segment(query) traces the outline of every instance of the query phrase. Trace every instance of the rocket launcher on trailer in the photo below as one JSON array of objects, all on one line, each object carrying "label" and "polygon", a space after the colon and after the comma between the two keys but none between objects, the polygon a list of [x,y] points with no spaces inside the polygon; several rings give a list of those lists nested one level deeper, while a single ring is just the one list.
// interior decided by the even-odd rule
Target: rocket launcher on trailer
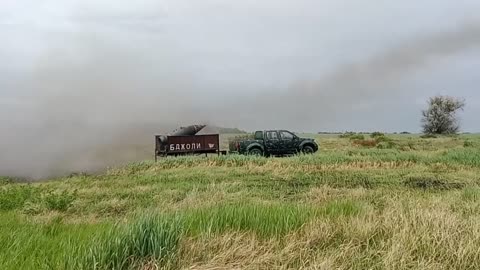
[{"label": "rocket launcher on trailer", "polygon": [[220,151],[220,145],[219,134],[197,135],[206,125],[191,125],[193,126],[182,127],[167,135],[155,135],[155,159],[156,161],[158,156],[172,156],[215,153],[218,154],[224,153]]}]

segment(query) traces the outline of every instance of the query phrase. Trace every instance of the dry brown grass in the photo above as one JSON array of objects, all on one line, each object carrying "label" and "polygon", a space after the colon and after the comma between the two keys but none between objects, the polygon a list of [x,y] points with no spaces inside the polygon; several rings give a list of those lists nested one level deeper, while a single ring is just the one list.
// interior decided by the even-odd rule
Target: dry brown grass
[{"label": "dry brown grass", "polygon": [[356,145],[364,147],[376,147],[378,145],[378,141],[376,140],[370,139],[366,139],[368,140],[353,140],[353,144]]},{"label": "dry brown grass", "polygon": [[[390,207],[381,213],[372,213],[356,217],[344,217],[336,219],[317,219],[304,227],[301,231],[293,233],[280,240],[262,240],[251,234],[230,233],[214,237],[189,238],[183,243],[180,258],[182,269],[480,269],[480,222],[478,218],[465,219],[451,212],[447,204],[440,199],[432,205],[426,207],[425,202],[389,201]],[[401,204],[408,204],[407,209]]]}]

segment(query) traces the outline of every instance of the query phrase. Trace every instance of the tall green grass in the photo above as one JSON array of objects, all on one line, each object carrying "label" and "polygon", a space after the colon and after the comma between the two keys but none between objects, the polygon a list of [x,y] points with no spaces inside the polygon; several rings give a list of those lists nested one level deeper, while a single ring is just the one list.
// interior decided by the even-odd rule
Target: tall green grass
[{"label": "tall green grass", "polygon": [[56,218],[46,223],[33,223],[23,219],[12,213],[7,214],[0,219],[0,241],[4,244],[0,248],[0,269],[140,269],[148,266],[174,268],[177,262],[177,252],[183,236],[218,235],[228,232],[247,232],[255,234],[262,238],[281,237],[298,230],[316,217],[334,218],[359,214],[360,208],[352,202],[332,202],[316,208],[294,204],[261,204],[243,203],[219,205],[206,208],[198,208],[180,212],[159,214],[145,214],[132,217],[129,222],[114,224],[110,223],[83,225],[68,224],[61,218]]},{"label": "tall green grass", "polygon": [[175,257],[183,232],[183,227],[180,219],[163,216],[153,215],[148,215],[139,218],[135,223],[115,226],[109,231],[94,241],[92,246],[89,251],[84,262],[80,262],[75,266],[81,269],[141,269],[148,265],[152,265],[158,267],[163,267],[174,264]]},{"label": "tall green grass", "polygon": [[434,162],[438,162],[450,164],[459,164],[463,165],[476,167],[480,167],[480,148],[465,148],[463,149],[456,149],[447,151],[440,155],[434,158]]},{"label": "tall green grass", "polygon": [[297,229],[307,223],[310,219],[316,215],[316,211],[313,207],[300,206],[292,204],[271,205],[247,204],[228,204],[219,206],[201,209],[195,209],[187,212],[184,217],[186,230],[192,234],[215,233],[223,233],[227,231],[246,231],[255,233],[262,237],[273,237],[280,236]]},{"label": "tall green grass", "polygon": [[11,210],[22,209],[29,205],[35,205],[37,209],[34,211],[41,211],[41,209],[54,210],[63,212],[68,210],[76,199],[77,195],[76,191],[69,191],[65,190],[61,192],[49,189],[43,189],[36,185],[28,184],[15,184],[11,183],[0,187],[0,211],[7,211]]},{"label": "tall green grass", "polygon": [[65,224],[60,218],[56,218],[46,223],[37,223],[22,219],[16,215],[11,213],[3,213],[0,219],[0,269],[63,269],[77,269],[78,260],[85,256],[84,251],[93,244],[91,239],[106,229],[109,225],[95,224]]},{"label": "tall green grass", "polygon": [[31,200],[35,200],[40,197],[40,189],[36,188],[31,185],[15,184],[7,184],[0,187],[0,210],[11,210],[15,209],[22,208],[27,201]]},{"label": "tall green grass", "polygon": [[288,205],[232,204],[234,205],[223,205],[201,209],[194,209],[180,213],[166,214],[157,214],[142,216],[134,223],[114,226],[108,233],[101,236],[93,243],[94,247],[89,251],[86,261],[75,266],[84,269],[136,269],[152,264],[161,267],[174,267],[176,262],[176,255],[182,236],[217,235],[228,232],[250,232],[265,238],[282,236],[299,229],[306,224],[315,216],[322,214],[331,215],[334,211],[339,211],[347,215],[351,213],[351,209],[338,209],[334,210],[331,206],[325,207],[323,211],[308,207]]}]

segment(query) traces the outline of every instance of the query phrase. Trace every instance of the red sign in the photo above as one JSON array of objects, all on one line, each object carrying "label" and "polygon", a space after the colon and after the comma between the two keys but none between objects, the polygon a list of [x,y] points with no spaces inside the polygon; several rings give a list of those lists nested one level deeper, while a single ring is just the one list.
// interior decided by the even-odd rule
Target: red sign
[{"label": "red sign", "polygon": [[166,150],[169,153],[186,153],[193,152],[191,153],[200,152],[217,152],[219,149],[219,134],[213,135],[206,135],[184,136],[169,136],[168,139]]}]

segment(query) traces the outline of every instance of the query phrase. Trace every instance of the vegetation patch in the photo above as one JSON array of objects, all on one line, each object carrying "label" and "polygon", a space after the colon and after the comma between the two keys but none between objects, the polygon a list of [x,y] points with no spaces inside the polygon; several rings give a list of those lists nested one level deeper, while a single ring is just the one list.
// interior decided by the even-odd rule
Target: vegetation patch
[{"label": "vegetation patch", "polygon": [[375,147],[379,149],[391,149],[396,148],[396,143],[390,138],[379,132],[376,132],[371,134],[371,139],[365,139],[365,137],[352,139],[353,144],[359,146],[367,148],[375,148]]},{"label": "vegetation patch", "polygon": [[468,187],[463,190],[462,197],[465,201],[472,202],[479,202],[480,200],[480,188],[476,187]]},{"label": "vegetation patch", "polygon": [[359,139],[357,140],[353,140],[353,144],[356,145],[364,147],[370,147],[368,148],[376,147],[378,143],[376,140],[371,140]]},{"label": "vegetation patch", "polygon": [[153,266],[152,269],[165,267],[174,263],[179,245],[182,235],[183,229],[181,221],[175,217],[171,218],[165,217],[161,215],[147,215],[137,219],[138,221],[132,224],[115,226],[112,229],[95,240],[90,252],[86,255],[84,263],[82,261],[76,266],[80,269],[146,269],[147,265]]},{"label": "vegetation patch", "polygon": [[72,205],[75,200],[77,195],[77,191],[70,192],[66,191],[61,192],[49,191],[47,193],[42,196],[42,199],[45,204],[47,208],[47,209],[52,210],[63,212],[69,209]]},{"label": "vegetation patch", "polygon": [[404,184],[408,187],[417,189],[428,190],[444,190],[461,189],[465,187],[465,184],[463,183],[450,182],[435,178],[421,177],[413,177],[406,180],[405,180]]},{"label": "vegetation patch", "polygon": [[357,203],[352,201],[347,200],[347,201],[336,200],[326,204],[321,210],[321,213],[326,216],[335,218],[340,217],[345,217],[358,215],[361,211],[362,210],[361,206]]},{"label": "vegetation patch", "polygon": [[19,185],[10,184],[12,185],[0,186],[0,210],[11,210],[23,208],[26,202],[30,200],[36,200],[40,195],[39,189],[34,187],[30,185],[23,185],[17,184]]},{"label": "vegetation patch", "polygon": [[380,137],[385,137],[385,134],[381,132],[374,132],[371,134],[371,138],[375,138],[373,139]]},{"label": "vegetation patch", "polygon": [[352,137],[353,136],[357,135],[357,133],[353,132],[346,132],[341,134],[340,133],[339,138],[348,139]]},{"label": "vegetation patch", "polygon": [[197,209],[191,211],[185,215],[185,224],[188,232],[196,234],[203,233],[223,233],[229,231],[250,231],[262,237],[271,237],[282,236],[301,227],[318,213],[314,208],[287,204],[264,205],[258,204],[226,204],[228,205],[215,206],[211,208]]},{"label": "vegetation patch", "polygon": [[465,140],[463,146],[466,148],[470,147],[474,147],[476,146],[474,142],[470,140],[466,139],[468,140]]},{"label": "vegetation patch", "polygon": [[441,156],[436,157],[434,161],[447,164],[458,164],[475,167],[480,167],[480,148],[466,148],[464,149],[457,149],[444,152]]},{"label": "vegetation patch", "polygon": [[0,186],[3,185],[9,184],[14,182],[12,178],[11,177],[1,176],[0,177]]},{"label": "vegetation patch", "polygon": [[365,140],[365,135],[361,133],[351,132],[346,132],[344,133],[339,135],[339,138],[349,139],[353,141],[356,140]]},{"label": "vegetation patch", "polygon": [[434,134],[424,134],[420,136],[420,138],[425,139],[429,139],[438,138],[438,136]]}]

